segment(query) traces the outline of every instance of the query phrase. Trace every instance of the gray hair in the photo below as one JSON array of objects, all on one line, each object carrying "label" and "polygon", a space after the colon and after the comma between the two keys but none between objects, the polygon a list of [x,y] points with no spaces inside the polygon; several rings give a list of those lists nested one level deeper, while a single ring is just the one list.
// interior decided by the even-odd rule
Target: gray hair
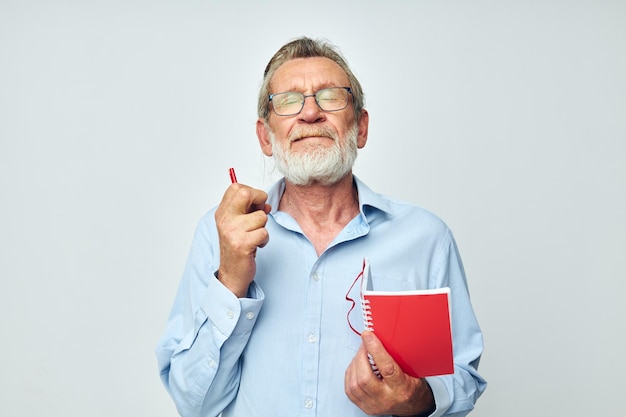
[{"label": "gray hair", "polygon": [[290,42],[281,47],[271,59],[265,68],[263,82],[260,89],[258,104],[258,117],[268,122],[269,116],[269,102],[270,86],[271,80],[276,70],[283,64],[288,61],[299,58],[321,57],[330,59],[339,65],[345,72],[349,80],[350,86],[352,91],[354,112],[356,120],[359,121],[361,116],[361,111],[364,106],[364,95],[360,83],[350,69],[346,61],[336,47],[328,42],[323,40],[314,40],[307,37],[301,37]]}]

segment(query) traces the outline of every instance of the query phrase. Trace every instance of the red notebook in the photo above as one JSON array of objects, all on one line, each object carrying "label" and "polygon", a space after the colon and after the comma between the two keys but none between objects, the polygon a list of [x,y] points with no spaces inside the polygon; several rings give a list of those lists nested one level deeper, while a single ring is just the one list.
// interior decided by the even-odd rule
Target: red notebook
[{"label": "red notebook", "polygon": [[437,289],[392,292],[367,290],[370,279],[369,263],[365,259],[361,289],[362,305],[365,327],[374,332],[405,373],[418,378],[454,373],[450,310],[449,305],[450,289],[446,287]]}]

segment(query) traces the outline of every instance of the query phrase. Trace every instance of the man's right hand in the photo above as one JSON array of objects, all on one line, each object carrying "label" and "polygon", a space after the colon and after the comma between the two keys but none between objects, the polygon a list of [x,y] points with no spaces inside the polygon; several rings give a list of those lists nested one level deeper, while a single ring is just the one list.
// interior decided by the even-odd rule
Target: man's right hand
[{"label": "man's right hand", "polygon": [[247,297],[248,287],[254,278],[256,271],[255,257],[257,248],[261,248],[269,242],[269,235],[265,227],[270,209],[270,205],[266,203],[267,199],[267,193],[235,182],[227,190],[215,213],[215,218],[219,237],[220,253],[220,265],[217,276],[220,281],[236,295],[241,298]]}]

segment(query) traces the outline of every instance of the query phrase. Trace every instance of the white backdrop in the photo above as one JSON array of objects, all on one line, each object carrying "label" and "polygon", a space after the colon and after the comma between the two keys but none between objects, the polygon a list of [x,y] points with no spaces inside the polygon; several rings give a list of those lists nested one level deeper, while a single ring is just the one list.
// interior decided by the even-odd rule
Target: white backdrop
[{"label": "white backdrop", "polygon": [[159,379],[153,349],[163,329],[197,221],[203,213],[218,202],[228,182],[227,167],[236,166],[240,182],[262,187],[269,185],[268,165],[261,156],[254,132],[256,96],[265,64],[280,45],[300,35],[326,38],[340,46],[364,86],[371,118],[370,141],[360,154],[355,172],[376,190],[421,205],[442,217],[455,232],[466,266],[474,305],[485,334],[486,348],[480,369],[490,384],[473,417],[623,415],[625,333],[626,163],[626,1],[454,1],[230,2],[156,0],[62,1],[0,0],[0,226],[0,416],[176,416],[176,412]]}]

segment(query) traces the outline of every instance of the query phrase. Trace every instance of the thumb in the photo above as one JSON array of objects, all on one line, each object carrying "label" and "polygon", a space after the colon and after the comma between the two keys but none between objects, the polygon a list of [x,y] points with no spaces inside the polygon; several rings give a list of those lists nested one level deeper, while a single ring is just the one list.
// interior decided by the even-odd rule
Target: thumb
[{"label": "thumb", "polygon": [[396,375],[402,374],[399,366],[387,351],[376,335],[371,331],[366,330],[362,334],[362,338],[363,344],[367,352],[372,356],[377,367],[380,373],[383,378],[390,378]]}]

